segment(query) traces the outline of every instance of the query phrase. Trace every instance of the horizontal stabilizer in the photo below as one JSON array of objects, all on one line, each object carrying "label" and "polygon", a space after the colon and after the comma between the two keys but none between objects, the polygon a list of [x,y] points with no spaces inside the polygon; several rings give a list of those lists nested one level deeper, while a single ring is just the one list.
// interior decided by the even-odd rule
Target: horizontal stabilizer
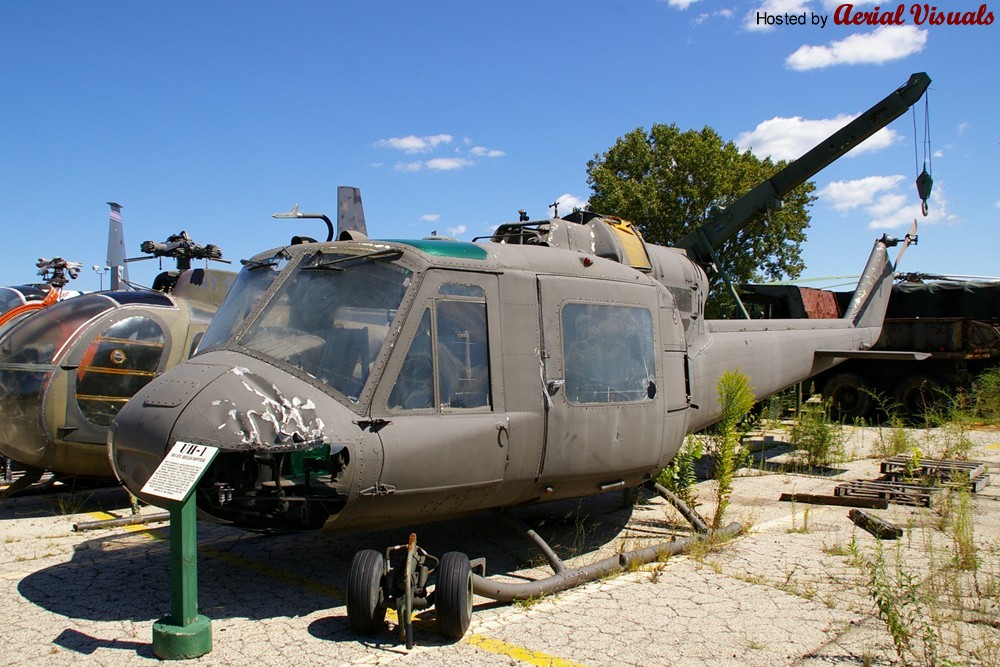
[{"label": "horizontal stabilizer", "polygon": [[921,361],[930,357],[931,353],[900,351],[858,350],[817,350],[814,355],[819,358],[856,359],[898,361]]}]

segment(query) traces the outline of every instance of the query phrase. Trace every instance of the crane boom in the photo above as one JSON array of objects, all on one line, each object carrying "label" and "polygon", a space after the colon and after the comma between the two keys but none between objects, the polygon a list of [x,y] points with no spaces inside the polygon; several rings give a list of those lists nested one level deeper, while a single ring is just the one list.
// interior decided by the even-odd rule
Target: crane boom
[{"label": "crane boom", "polygon": [[781,198],[903,114],[921,98],[931,81],[927,73],[913,73],[907,82],[769,179],[765,180],[720,212],[713,215],[701,226],[678,241],[674,246],[684,249],[693,260],[706,265],[715,263],[715,251],[760,213],[768,209],[777,210],[781,205]]}]

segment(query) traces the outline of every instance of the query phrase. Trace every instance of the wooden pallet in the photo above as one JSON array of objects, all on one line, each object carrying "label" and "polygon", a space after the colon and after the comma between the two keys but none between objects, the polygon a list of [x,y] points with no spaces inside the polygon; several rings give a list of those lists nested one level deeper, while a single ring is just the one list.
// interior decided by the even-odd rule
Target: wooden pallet
[{"label": "wooden pallet", "polygon": [[857,480],[838,485],[833,491],[836,496],[882,499],[892,503],[905,505],[929,507],[931,503],[931,497],[936,490],[934,487],[930,487],[882,480]]},{"label": "wooden pallet", "polygon": [[976,493],[990,484],[990,476],[988,472],[988,467],[985,463],[974,461],[942,460],[920,460],[915,467],[912,458],[900,456],[887,459],[881,463],[881,471],[884,475],[883,479],[902,483],[908,478],[921,478],[935,481],[942,484],[952,484],[959,480],[968,480],[970,491]]}]

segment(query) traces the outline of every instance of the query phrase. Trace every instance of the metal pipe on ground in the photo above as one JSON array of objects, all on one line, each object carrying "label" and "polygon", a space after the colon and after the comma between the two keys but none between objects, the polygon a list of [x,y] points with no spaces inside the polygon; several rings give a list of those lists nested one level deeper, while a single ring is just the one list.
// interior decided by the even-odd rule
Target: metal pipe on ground
[{"label": "metal pipe on ground", "polygon": [[72,528],[73,532],[83,532],[91,530],[137,525],[141,525],[164,522],[170,520],[170,516],[169,512],[164,512],[141,516],[137,516],[78,523],[73,523]]},{"label": "metal pipe on ground", "polygon": [[697,533],[703,534],[709,532],[709,528],[700,515],[676,495],[672,492],[660,484],[654,482],[651,487],[657,494],[669,502],[692,526]]},{"label": "metal pipe on ground", "polygon": [[743,524],[735,522],[721,529],[655,545],[610,557],[586,566],[562,571],[544,579],[531,582],[500,582],[472,573],[473,591],[476,595],[503,602],[512,602],[561,592],[601,578],[680,553],[698,543],[713,539],[728,539],[744,531]]}]

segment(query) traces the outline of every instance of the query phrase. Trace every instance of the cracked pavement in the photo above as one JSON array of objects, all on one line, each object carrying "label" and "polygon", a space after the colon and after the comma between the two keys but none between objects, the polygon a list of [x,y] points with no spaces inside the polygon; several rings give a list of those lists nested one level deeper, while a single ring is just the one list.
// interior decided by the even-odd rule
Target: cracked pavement
[{"label": "cracked pavement", "polygon": [[[572,666],[897,664],[892,636],[873,608],[868,564],[877,557],[877,540],[847,519],[848,508],[777,501],[780,493],[829,494],[841,480],[877,477],[877,459],[864,458],[878,435],[871,429],[853,429],[848,451],[854,459],[821,476],[773,471],[788,451],[779,449],[756,469],[743,469],[737,477],[727,519],[748,522],[751,530],[719,547],[703,548],[546,598],[508,605],[477,598],[470,630],[460,642],[448,642],[435,632],[433,611],[422,612],[415,622],[415,647],[408,652],[392,622],[376,637],[357,637],[348,626],[343,598],[350,561],[357,550],[405,543],[409,530],[342,536],[319,534],[259,535],[199,522],[199,611],[212,620],[213,651],[192,662],[216,665],[533,665]],[[0,640],[6,664],[131,665],[158,662],[151,650],[152,623],[170,610],[167,524],[72,533],[71,523],[129,514],[128,500],[115,488],[74,495],[42,496],[0,501]],[[948,658],[965,664],[996,664],[1000,657],[1000,487],[995,483],[969,499],[978,568],[963,571],[950,565],[960,544],[939,510],[896,506],[873,513],[907,529],[903,539],[881,546],[887,573],[911,575],[939,597],[915,599],[901,609],[914,612],[907,629],[934,639],[912,639],[908,663]],[[620,492],[599,497],[530,507],[517,511],[572,567],[689,532],[682,519],[659,498],[625,509]],[[551,572],[504,523],[480,517],[415,527],[420,545],[437,556],[452,549],[487,558],[488,574],[538,578]],[[976,431],[971,458],[990,462],[995,478],[1000,460],[1000,431]],[[699,512],[711,517],[714,482],[698,484]]]}]

